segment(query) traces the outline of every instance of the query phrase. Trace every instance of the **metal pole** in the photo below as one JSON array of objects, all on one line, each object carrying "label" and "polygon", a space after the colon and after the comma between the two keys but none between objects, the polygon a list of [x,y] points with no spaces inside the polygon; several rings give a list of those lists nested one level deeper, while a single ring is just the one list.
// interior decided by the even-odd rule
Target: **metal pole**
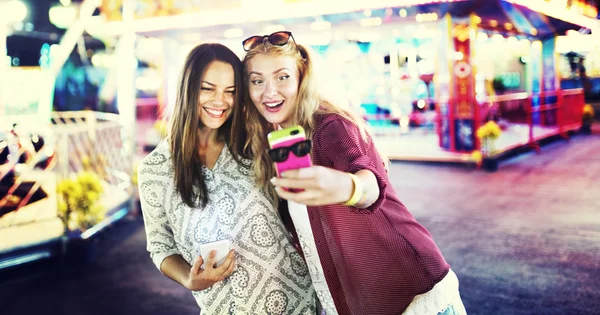
[{"label": "metal pole", "polygon": [[[4,90],[6,86],[6,81],[8,77],[7,73],[10,66],[8,59],[7,44],[8,26],[0,23],[0,117],[6,117],[5,110]],[[0,127],[2,127],[1,123]]]},{"label": "metal pole", "polygon": [[[136,149],[135,133],[136,127],[136,93],[135,80],[137,65],[135,53],[135,45],[136,35],[133,29],[133,25],[135,10],[135,0],[124,0],[122,13],[123,21],[123,31],[117,45],[117,103],[120,121],[123,129],[122,137],[123,141],[123,149],[128,161],[128,166],[132,167],[134,160],[134,153]],[[134,208],[134,201],[132,197],[130,200],[130,210]],[[133,193],[134,188],[129,191]],[[130,170],[129,176],[132,175]]]},{"label": "metal pole", "polygon": [[79,39],[83,34],[87,23],[97,7],[101,4],[101,0],[84,0],[80,7],[79,19],[74,22],[66,31],[59,43],[59,48],[56,53],[52,55],[52,61],[50,65],[49,72],[45,86],[39,88],[46,89],[41,95],[38,107],[42,111],[41,113],[43,117],[49,117],[52,110],[52,99],[50,96],[52,95],[57,77]]}]

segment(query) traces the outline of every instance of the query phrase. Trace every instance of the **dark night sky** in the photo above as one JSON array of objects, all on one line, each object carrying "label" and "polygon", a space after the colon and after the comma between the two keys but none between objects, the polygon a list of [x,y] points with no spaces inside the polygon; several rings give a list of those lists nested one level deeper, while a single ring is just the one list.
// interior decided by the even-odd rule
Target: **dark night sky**
[{"label": "dark night sky", "polygon": [[12,57],[19,57],[21,66],[35,66],[39,65],[38,61],[40,57],[40,49],[44,43],[52,44],[57,42],[62,32],[51,24],[49,20],[48,13],[50,6],[60,2],[57,0],[21,0],[28,5],[28,15],[23,23],[32,23],[34,26],[33,32],[28,36],[21,36],[25,31],[16,31],[14,35],[7,38],[7,46],[8,54]]},{"label": "dark night sky", "polygon": [[[40,50],[44,43],[53,44],[57,43],[64,32],[64,30],[59,29],[50,23],[48,13],[50,7],[56,5],[60,4],[60,0],[22,0],[28,7],[28,16],[23,23],[32,23],[34,27],[33,32],[17,31],[11,36],[7,37],[7,49],[10,56],[19,58],[21,66],[39,66]],[[76,0],[72,2],[82,2]]]}]

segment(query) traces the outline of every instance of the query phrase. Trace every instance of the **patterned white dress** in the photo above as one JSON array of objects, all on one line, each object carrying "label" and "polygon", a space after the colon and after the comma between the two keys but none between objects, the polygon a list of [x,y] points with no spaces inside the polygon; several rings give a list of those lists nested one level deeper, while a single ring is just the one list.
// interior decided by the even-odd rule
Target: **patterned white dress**
[{"label": "patterned white dress", "polygon": [[169,146],[164,140],[157,148],[142,160],[138,169],[139,191],[147,238],[147,248],[154,263],[159,269],[163,260],[170,255],[179,254],[191,265],[193,260],[200,255],[199,244],[225,239],[229,239],[236,252],[236,269],[230,277],[202,291],[192,292],[203,315],[222,314],[315,314],[317,301],[306,264],[287,238],[285,230],[271,200],[255,185],[249,160],[243,160],[243,166],[236,163],[225,145],[212,171],[203,166],[202,171],[209,194],[209,201],[205,207],[190,208],[182,201],[173,184],[173,172]]}]

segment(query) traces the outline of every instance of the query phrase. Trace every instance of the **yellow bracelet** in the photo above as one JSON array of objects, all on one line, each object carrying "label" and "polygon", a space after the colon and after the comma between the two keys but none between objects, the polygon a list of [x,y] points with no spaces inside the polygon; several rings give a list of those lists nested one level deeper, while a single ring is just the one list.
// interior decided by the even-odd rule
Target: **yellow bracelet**
[{"label": "yellow bracelet", "polygon": [[353,206],[357,204],[361,199],[363,194],[362,183],[359,178],[359,177],[353,174],[349,173],[347,173],[351,176],[354,186],[354,190],[352,195],[348,201],[344,203],[344,205],[349,206]]}]

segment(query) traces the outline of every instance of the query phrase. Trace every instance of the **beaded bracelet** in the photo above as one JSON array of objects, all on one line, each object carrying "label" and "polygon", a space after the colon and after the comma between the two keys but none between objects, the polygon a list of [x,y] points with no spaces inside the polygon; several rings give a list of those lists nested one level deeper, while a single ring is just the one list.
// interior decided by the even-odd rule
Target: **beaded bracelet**
[{"label": "beaded bracelet", "polygon": [[363,193],[362,183],[359,178],[359,177],[353,174],[349,173],[347,173],[351,176],[354,186],[354,190],[352,195],[348,201],[344,203],[344,205],[349,206],[354,206],[362,199]]}]

